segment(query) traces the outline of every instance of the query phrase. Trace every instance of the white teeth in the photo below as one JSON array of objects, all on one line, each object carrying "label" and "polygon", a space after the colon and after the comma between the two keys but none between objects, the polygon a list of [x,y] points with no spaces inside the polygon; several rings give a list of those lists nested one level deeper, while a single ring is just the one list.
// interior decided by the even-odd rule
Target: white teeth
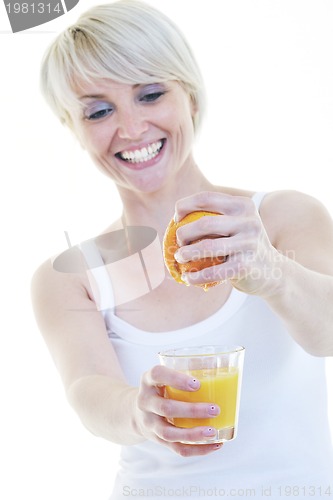
[{"label": "white teeth", "polygon": [[160,151],[162,147],[163,143],[162,141],[158,141],[149,145],[139,150],[131,151],[124,151],[118,154],[122,159],[131,163],[137,163],[147,161],[152,159],[157,156]]}]

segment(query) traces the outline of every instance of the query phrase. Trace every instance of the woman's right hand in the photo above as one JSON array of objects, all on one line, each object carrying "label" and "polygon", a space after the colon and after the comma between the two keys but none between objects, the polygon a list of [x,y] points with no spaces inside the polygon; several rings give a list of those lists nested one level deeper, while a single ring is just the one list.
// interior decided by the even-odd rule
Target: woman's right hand
[{"label": "woman's right hand", "polygon": [[163,444],[182,456],[204,455],[221,448],[222,444],[184,444],[179,441],[198,441],[215,436],[216,430],[211,427],[200,426],[193,428],[180,428],[169,423],[166,419],[177,418],[212,418],[220,413],[219,407],[212,402],[202,403],[190,403],[163,398],[165,386],[170,386],[180,390],[192,392],[198,390],[200,386],[200,382],[183,373],[168,368],[163,366],[157,365],[143,375],[138,393],[136,405],[137,410],[136,421],[140,434],[147,439]]}]

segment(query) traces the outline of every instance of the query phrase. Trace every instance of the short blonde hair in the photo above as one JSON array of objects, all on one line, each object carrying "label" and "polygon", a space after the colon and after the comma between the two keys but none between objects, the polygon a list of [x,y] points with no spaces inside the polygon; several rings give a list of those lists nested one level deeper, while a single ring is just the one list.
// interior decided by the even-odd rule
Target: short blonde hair
[{"label": "short blonde hair", "polygon": [[76,24],[63,31],[50,46],[44,55],[41,72],[41,89],[48,103],[63,123],[72,126],[71,114],[79,104],[74,88],[77,81],[91,82],[103,78],[111,79],[118,82],[132,84],[144,84],[176,80],[182,85],[192,100],[197,111],[194,120],[194,128],[198,129],[204,107],[204,87],[201,74],[191,49],[183,35],[173,22],[161,12],[143,2],[135,0],[122,0],[109,4],[96,6],[81,15]]}]

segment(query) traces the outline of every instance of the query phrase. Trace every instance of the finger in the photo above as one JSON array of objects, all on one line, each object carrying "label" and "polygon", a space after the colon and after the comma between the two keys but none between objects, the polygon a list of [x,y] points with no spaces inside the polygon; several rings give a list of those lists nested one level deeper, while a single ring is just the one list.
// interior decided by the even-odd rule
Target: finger
[{"label": "finger", "polygon": [[221,448],[222,443],[202,444],[184,444],[184,441],[198,442],[199,441],[206,441],[210,439],[214,440],[216,436],[216,430],[212,427],[206,427],[202,426],[191,429],[178,428],[168,422],[163,418],[150,414],[149,427],[151,434],[150,439],[167,447],[181,456],[192,456],[205,455]]},{"label": "finger", "polygon": [[230,237],[242,233],[257,235],[262,225],[261,219],[256,216],[225,216],[206,216],[182,226],[178,228],[176,233],[177,239],[177,243],[179,247],[190,244],[196,240],[205,239],[213,239],[217,237]]},{"label": "finger", "polygon": [[208,444],[194,445],[190,445],[178,443],[174,443],[176,444],[170,446],[173,450],[181,456],[185,457],[198,456],[202,456],[207,455],[211,453],[220,449],[223,445],[223,443]]},{"label": "finger", "polygon": [[214,282],[224,282],[230,280],[238,280],[244,278],[249,271],[249,267],[244,259],[243,255],[237,254],[230,257],[222,264],[208,267],[200,271],[185,273],[182,276],[182,280],[186,282],[189,285],[193,285],[204,284]]},{"label": "finger", "polygon": [[242,215],[256,212],[255,205],[250,197],[229,195],[224,193],[216,192],[210,192],[206,191],[184,198],[183,198],[176,203],[174,220],[178,222],[186,215],[191,212],[198,210],[206,210],[228,215]]},{"label": "finger", "polygon": [[149,371],[145,374],[143,379],[144,383],[150,386],[171,386],[177,389],[191,392],[196,391],[200,388],[200,382],[196,379],[191,376],[186,374],[169,368],[161,365],[156,365]]},{"label": "finger", "polygon": [[220,409],[217,404],[206,402],[208,403],[195,403],[180,401],[163,397],[158,397],[153,400],[151,409],[154,413],[167,418],[186,418],[201,419],[214,418],[220,414]]},{"label": "finger", "polygon": [[205,238],[210,238],[222,236],[229,236],[237,231],[236,227],[237,223],[236,221],[227,221],[225,216],[210,216],[208,215],[195,221],[185,224],[177,229],[176,233],[177,243],[178,246],[188,245],[195,241]]},{"label": "finger", "polygon": [[165,422],[165,425],[160,425],[159,429],[155,430],[156,434],[162,441],[172,443],[177,443],[181,442],[186,443],[192,443],[205,442],[208,440],[212,440],[212,441],[216,438],[217,432],[215,428],[211,427],[207,427],[201,426],[190,428],[186,428],[177,427],[169,423]]},{"label": "finger", "polygon": [[[203,456],[218,450],[223,446],[223,443],[201,444],[186,444],[182,442],[178,442],[166,441],[162,439],[155,435],[155,441],[167,447],[181,456],[185,457],[198,456]],[[182,441],[184,436],[181,437]]]},{"label": "finger", "polygon": [[162,417],[151,414],[149,418],[150,439],[162,445],[167,447],[171,450],[182,456],[194,456],[205,455],[221,448],[222,443],[202,444],[184,444],[184,442],[201,442],[216,438],[216,430],[212,427],[206,427],[202,426],[191,429],[178,428],[168,422]]},{"label": "finger", "polygon": [[[256,247],[256,242],[250,239],[246,239],[246,235],[240,234],[232,237],[224,238],[205,239],[193,244],[180,247],[175,253],[174,258],[178,263],[183,264],[192,261],[196,261],[204,258],[213,260],[217,257],[226,257],[235,254],[242,253],[252,255]],[[213,261],[211,265],[215,265]]]}]

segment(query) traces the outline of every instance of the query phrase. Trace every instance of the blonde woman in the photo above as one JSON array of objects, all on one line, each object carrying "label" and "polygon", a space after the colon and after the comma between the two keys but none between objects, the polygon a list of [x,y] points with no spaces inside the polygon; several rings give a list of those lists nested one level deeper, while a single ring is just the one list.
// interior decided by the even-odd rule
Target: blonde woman
[{"label": "blonde woman", "polygon": [[[38,323],[62,378],[69,401],[91,433],[122,445],[122,457],[112,499],[138,494],[149,496],[208,498],[212,491],[228,494],[239,489],[251,489],[252,498],[259,498],[270,487],[270,498],[280,498],[284,487],[298,486],[305,495],[314,496],[333,486],[333,457],[327,418],[324,357],[333,355],[333,263],[333,225],[330,216],[317,200],[297,192],[257,193],[210,184],[191,153],[204,110],[203,81],[190,48],[175,25],[161,13],[146,4],[132,0],[123,0],[94,8],[83,14],[76,24],[61,33],[47,51],[42,67],[42,86],[46,98],[60,120],[72,130],[97,167],[117,186],[123,205],[122,220],[110,220],[110,228],[80,247],[40,266],[33,279],[33,302]],[[211,401],[193,404],[163,399],[160,388],[169,385],[192,392],[199,388],[198,382],[183,374],[158,365],[157,352],[168,347],[223,343],[244,345],[247,351],[243,384],[239,436],[230,444],[191,445],[180,442],[215,435],[215,428],[200,426],[190,429],[177,428],[168,422],[168,417],[212,418],[224,410]],[[143,277],[140,267],[129,264],[118,281],[110,266],[122,259],[112,257],[112,236],[126,233],[131,228],[149,228],[160,242],[172,216],[178,220],[197,209],[225,214],[198,220],[179,229],[177,235],[180,248],[174,258],[183,263],[208,255],[226,257],[225,263],[182,276],[188,286],[180,286],[164,271],[161,246],[155,246],[149,260],[150,289],[140,293]],[[221,281],[206,294],[197,284]]]}]

